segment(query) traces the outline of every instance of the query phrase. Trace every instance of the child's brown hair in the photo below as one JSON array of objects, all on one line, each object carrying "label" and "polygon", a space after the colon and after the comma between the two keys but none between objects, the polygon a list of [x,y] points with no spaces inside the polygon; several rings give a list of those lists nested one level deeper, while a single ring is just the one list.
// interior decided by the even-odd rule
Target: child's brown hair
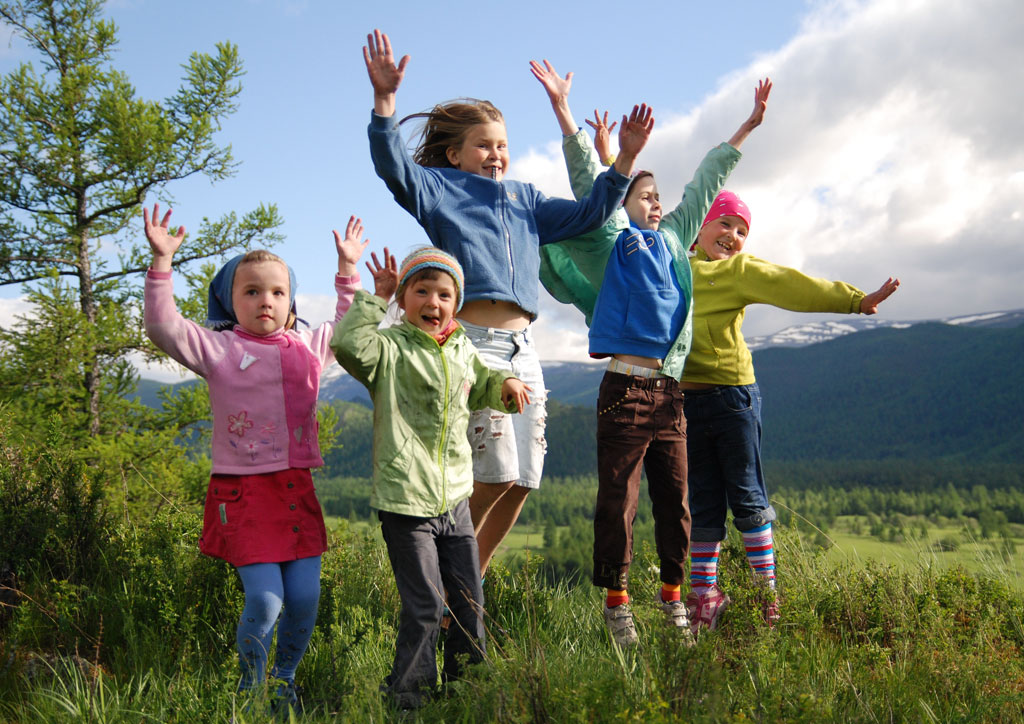
[{"label": "child's brown hair", "polygon": [[414,163],[427,167],[453,168],[447,156],[448,148],[461,146],[471,127],[483,123],[497,122],[504,123],[503,114],[489,101],[470,98],[464,98],[435,106],[429,112],[413,114],[402,119],[401,123],[417,118],[425,118],[426,120],[420,132],[420,139],[413,154]]}]

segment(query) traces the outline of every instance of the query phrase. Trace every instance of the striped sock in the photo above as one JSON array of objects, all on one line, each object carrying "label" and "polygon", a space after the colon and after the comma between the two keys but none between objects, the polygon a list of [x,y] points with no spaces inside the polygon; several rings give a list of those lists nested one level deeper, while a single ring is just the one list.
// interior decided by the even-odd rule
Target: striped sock
[{"label": "striped sock", "polygon": [[717,575],[718,559],[721,546],[721,541],[710,542],[698,541],[692,541],[690,550],[691,562],[690,580],[691,588],[696,595],[701,595],[717,584]]},{"label": "striped sock", "polygon": [[607,589],[606,607],[612,608],[629,602],[629,597],[626,589],[619,590],[613,589]]},{"label": "striped sock", "polygon": [[674,585],[663,583],[661,591],[661,601],[666,602],[681,601],[681,584]]},{"label": "striped sock", "polygon": [[755,574],[763,577],[770,588],[775,588],[775,566],[771,523],[766,524],[752,530],[741,532],[749,564]]}]

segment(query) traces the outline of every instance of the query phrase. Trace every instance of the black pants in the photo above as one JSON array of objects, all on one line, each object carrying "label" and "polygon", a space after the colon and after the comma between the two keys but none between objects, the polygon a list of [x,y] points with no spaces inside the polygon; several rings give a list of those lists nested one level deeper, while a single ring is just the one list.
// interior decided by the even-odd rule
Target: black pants
[{"label": "black pants", "polygon": [[445,680],[459,676],[459,655],[471,662],[480,662],[485,652],[482,591],[478,549],[467,502],[463,500],[450,511],[436,517],[420,518],[382,511],[378,514],[401,601],[400,620],[392,671],[386,681],[386,688],[401,707],[418,707],[422,702],[423,694],[437,686],[436,649],[446,589],[452,619],[445,647],[443,673]]}]

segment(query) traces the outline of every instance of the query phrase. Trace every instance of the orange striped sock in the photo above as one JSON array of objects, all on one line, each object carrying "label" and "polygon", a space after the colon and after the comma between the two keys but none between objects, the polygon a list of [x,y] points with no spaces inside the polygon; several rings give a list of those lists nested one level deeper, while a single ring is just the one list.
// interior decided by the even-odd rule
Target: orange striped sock
[{"label": "orange striped sock", "polygon": [[619,590],[613,589],[607,589],[606,607],[610,608],[628,603],[629,597],[626,589]]},{"label": "orange striped sock", "polygon": [[664,602],[681,601],[681,584],[671,585],[664,582],[661,591],[661,600]]}]

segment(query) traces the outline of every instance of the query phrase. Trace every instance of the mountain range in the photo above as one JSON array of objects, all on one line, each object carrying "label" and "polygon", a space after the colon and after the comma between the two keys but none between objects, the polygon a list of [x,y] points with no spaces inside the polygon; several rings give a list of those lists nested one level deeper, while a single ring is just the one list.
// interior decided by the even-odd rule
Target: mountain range
[{"label": "mountain range", "polygon": [[[753,353],[758,379],[762,380],[764,375],[772,376],[772,370],[762,370],[760,352],[777,348],[801,348],[835,340],[853,334],[885,329],[906,330],[921,325],[935,325],[961,329],[1007,329],[1024,324],[1024,309],[1020,310],[974,314],[929,321],[901,322],[870,316],[850,316],[822,322],[814,322],[788,327],[774,334],[747,338],[748,345]],[[550,398],[569,405],[592,406],[596,400],[597,392],[606,364],[602,362],[583,362],[549,361],[542,364]],[[337,366],[332,365],[321,379],[321,399],[351,401],[369,404],[370,400],[365,388]],[[817,357],[812,353],[808,359]]]},{"label": "mountain range", "polygon": [[[763,400],[763,450],[766,461],[853,463],[857,461],[945,461],[968,466],[976,463],[1021,465],[1024,449],[1024,389],[1015,373],[1024,357],[1024,309],[924,322],[903,323],[867,318],[799,325],[766,337],[752,339],[754,364]],[[543,365],[549,394],[547,474],[560,475],[586,474],[592,465],[595,419],[593,408],[605,364],[549,361]],[[369,415],[358,412],[370,404],[364,387],[333,365],[321,382],[321,398],[343,409],[343,456],[354,464],[370,455]],[[156,392],[162,385],[150,380],[140,381],[139,397],[148,404],[157,404]],[[344,474],[362,475],[363,462]]]}]

